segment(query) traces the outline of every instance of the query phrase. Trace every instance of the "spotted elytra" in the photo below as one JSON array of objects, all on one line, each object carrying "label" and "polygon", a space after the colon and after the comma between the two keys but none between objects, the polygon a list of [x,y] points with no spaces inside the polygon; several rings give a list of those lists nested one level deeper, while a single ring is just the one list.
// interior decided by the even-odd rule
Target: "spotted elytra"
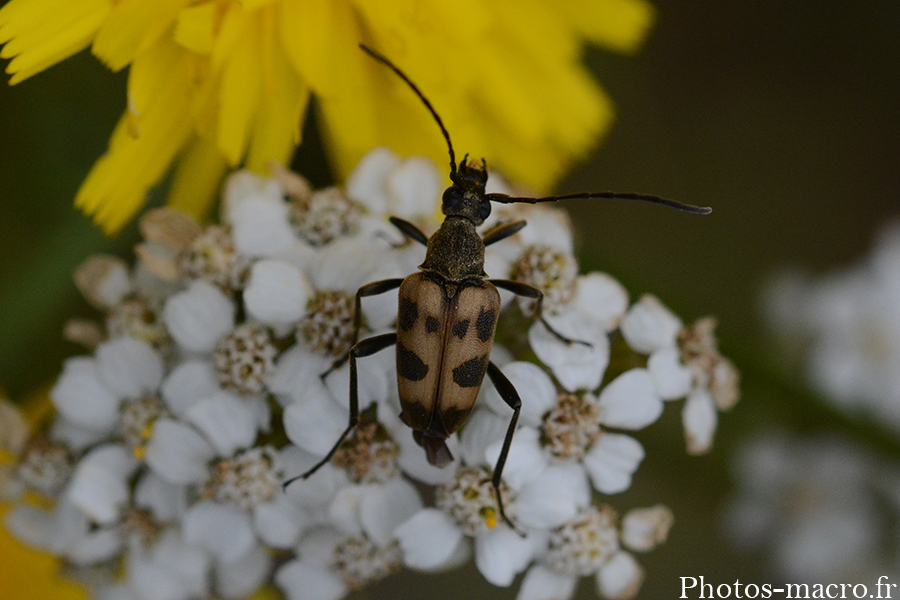
[{"label": "spotted elytra", "polygon": [[[500,306],[498,287],[534,300],[534,315],[553,336],[568,344],[585,342],[568,339],[553,329],[542,314],[543,293],[536,287],[517,281],[487,278],[484,268],[485,247],[517,233],[526,225],[525,221],[503,222],[480,235],[476,230],[491,214],[491,203],[537,203],[583,198],[600,198],[645,201],[696,214],[708,214],[712,209],[687,205],[660,197],[632,193],[590,192],[535,198],[485,192],[488,174],[485,161],[469,162],[466,156],[458,165],[448,131],[428,99],[408,77],[388,59],[362,43],[361,49],[400,77],[424,104],[440,128],[449,150],[451,184],[442,195],[442,213],[446,216],[439,229],[429,238],[412,223],[393,216],[389,221],[404,235],[428,248],[419,272],[402,278],[381,280],[362,286],[355,295],[354,343],[347,355],[336,361],[323,377],[350,359],[349,423],[329,453],[308,471],[285,482],[284,486],[313,474],[330,459],[359,422],[357,360],[396,345],[397,382],[402,409],[400,419],[413,430],[414,439],[425,450],[429,463],[441,467],[453,461],[445,440],[463,426],[473,410],[485,373],[513,412],[491,479],[501,519],[514,530],[519,531],[505,513],[499,484],[521,410],[521,400],[514,386],[490,359]],[[362,324],[361,299],[399,288],[397,331],[357,341]]]}]

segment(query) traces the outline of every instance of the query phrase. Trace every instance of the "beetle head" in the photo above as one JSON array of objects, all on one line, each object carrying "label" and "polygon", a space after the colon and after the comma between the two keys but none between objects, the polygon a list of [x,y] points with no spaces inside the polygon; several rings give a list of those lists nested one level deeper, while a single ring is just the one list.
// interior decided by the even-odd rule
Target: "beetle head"
[{"label": "beetle head", "polygon": [[490,214],[491,210],[490,201],[485,198],[485,187],[487,179],[487,171],[484,159],[479,162],[467,162],[467,154],[459,165],[458,170],[451,171],[450,176],[453,184],[444,191],[442,198],[442,213],[447,216],[456,216],[468,219],[476,225],[482,224]]}]

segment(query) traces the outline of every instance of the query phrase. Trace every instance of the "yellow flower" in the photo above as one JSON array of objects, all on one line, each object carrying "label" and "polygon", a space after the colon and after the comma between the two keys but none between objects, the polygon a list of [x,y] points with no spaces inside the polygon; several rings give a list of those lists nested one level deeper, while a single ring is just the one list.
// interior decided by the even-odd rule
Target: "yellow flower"
[{"label": "yellow flower", "polygon": [[87,47],[113,71],[129,66],[127,109],[113,132],[108,152],[98,160],[77,194],[75,203],[111,233],[119,229],[140,209],[146,192],[177,164],[169,203],[199,213],[208,208],[224,170],[241,164],[261,172],[269,161],[285,164],[300,141],[301,126],[312,94],[317,100],[325,141],[341,176],[370,148],[384,144],[403,154],[424,153],[446,162],[446,151],[427,112],[391,73],[362,53],[356,45],[362,41],[390,57],[416,81],[444,117],[459,152],[482,156],[517,182],[544,191],[605,132],[612,118],[612,104],[580,63],[584,42],[621,52],[635,51],[653,18],[653,7],[644,0],[497,0],[487,3],[474,0],[151,0],[12,0],[0,10],[0,57],[12,59],[7,68],[13,85]]}]

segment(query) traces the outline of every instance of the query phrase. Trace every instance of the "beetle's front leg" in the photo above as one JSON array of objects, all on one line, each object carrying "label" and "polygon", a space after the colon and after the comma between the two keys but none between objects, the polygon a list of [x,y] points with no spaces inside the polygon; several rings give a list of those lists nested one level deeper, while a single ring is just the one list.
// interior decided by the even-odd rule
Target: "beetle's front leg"
[{"label": "beetle's front leg", "polygon": [[506,462],[521,410],[522,402],[515,387],[493,362],[488,363],[487,374],[501,397],[514,411],[505,436],[502,448],[492,475],[492,486],[495,491],[500,515],[507,525],[524,538],[525,533],[516,526],[505,513],[500,490],[500,484],[504,467]]},{"label": "beetle's front leg", "polygon": [[357,358],[371,355],[397,343],[397,333],[389,333],[365,339],[355,344],[349,352],[350,369],[349,421],[347,426],[335,444],[324,458],[307,471],[284,482],[283,489],[298,479],[306,479],[329,461],[340,446],[357,424],[359,419],[358,383],[357,366]]},{"label": "beetle's front leg", "polygon": [[568,344],[578,343],[589,347],[593,347],[591,343],[584,341],[571,339],[563,335],[554,329],[546,320],[543,315],[543,303],[544,293],[538,288],[526,283],[510,280],[503,280],[489,279],[488,281],[498,287],[509,291],[517,295],[534,299],[536,304],[534,315],[552,335],[562,342]]},{"label": "beetle's front leg", "polygon": [[[362,316],[361,297],[378,295],[399,287],[404,280],[400,278],[391,279],[381,280],[364,285],[358,289],[355,296],[353,334],[351,348],[357,343],[359,334],[362,326]],[[324,380],[332,372],[345,364],[351,354],[349,350],[334,361],[330,367],[324,372],[319,377]]]},{"label": "beetle's front leg", "polygon": [[417,226],[410,222],[395,216],[389,217],[389,222],[408,238],[427,246],[428,242],[428,238]]}]

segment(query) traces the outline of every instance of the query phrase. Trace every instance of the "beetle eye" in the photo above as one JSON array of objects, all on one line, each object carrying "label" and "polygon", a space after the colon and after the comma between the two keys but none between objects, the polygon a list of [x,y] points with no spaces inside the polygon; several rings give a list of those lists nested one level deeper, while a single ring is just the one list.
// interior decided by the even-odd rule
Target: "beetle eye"
[{"label": "beetle eye", "polygon": [[490,216],[492,207],[490,201],[486,200],[479,203],[478,208],[478,213],[479,219],[483,222]]},{"label": "beetle eye", "polygon": [[456,209],[460,204],[462,200],[462,195],[456,186],[451,186],[444,191],[442,198],[442,207],[444,211]]}]

